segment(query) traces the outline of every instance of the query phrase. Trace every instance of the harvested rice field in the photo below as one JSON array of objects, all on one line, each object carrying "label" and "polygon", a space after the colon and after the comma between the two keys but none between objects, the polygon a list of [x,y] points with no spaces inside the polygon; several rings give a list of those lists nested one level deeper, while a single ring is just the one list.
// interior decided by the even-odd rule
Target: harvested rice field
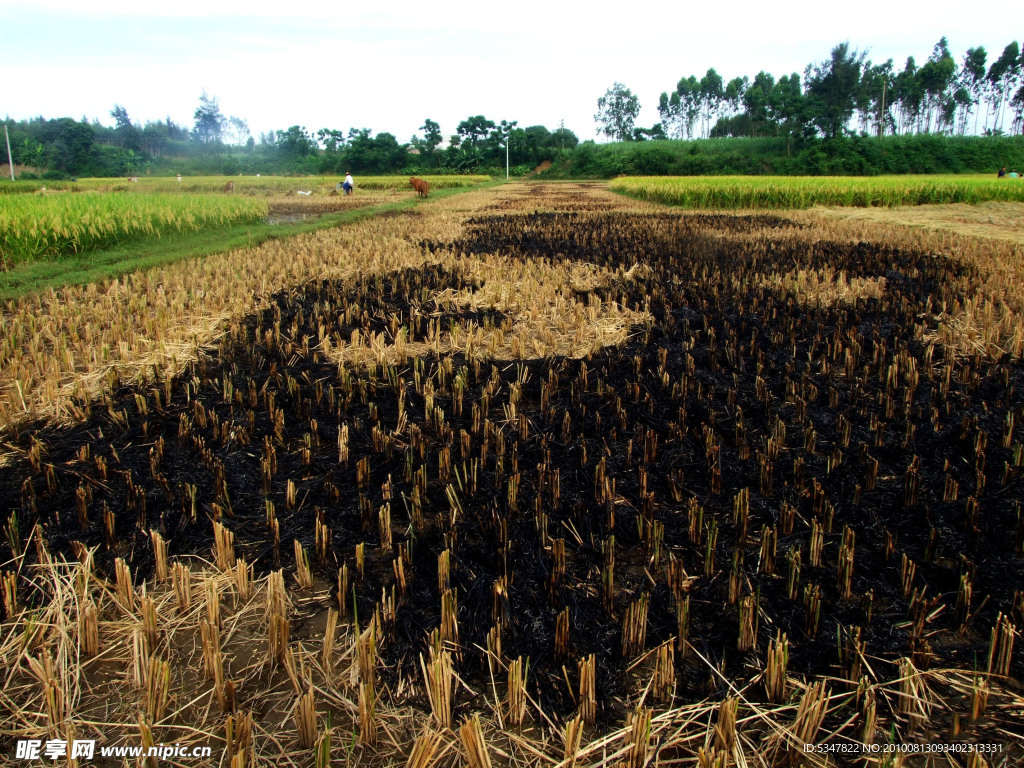
[{"label": "harvested rice field", "polygon": [[99,757],[99,746],[210,745],[211,758],[171,758],[170,765],[263,766],[827,766],[1014,766],[1024,761],[1024,579],[1024,330],[1020,243],[805,211],[685,211],[619,197],[600,184],[518,184],[425,201],[416,208],[253,248],[6,303],[0,357],[0,565],[3,605],[0,627],[0,754],[13,758],[17,740],[96,740],[96,765],[156,764],[156,760]]}]

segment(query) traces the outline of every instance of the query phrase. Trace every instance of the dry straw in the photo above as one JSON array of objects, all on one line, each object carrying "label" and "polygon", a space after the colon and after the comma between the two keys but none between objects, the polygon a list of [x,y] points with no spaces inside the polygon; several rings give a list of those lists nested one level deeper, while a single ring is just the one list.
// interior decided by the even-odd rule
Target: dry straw
[{"label": "dry straw", "polygon": [[[765,661],[763,680],[726,681],[687,639],[701,627],[700,601],[695,601],[692,629],[689,588],[715,573],[718,523],[696,503],[684,508],[686,491],[679,481],[675,503],[686,510],[698,577],[689,577],[680,569],[668,580],[676,607],[678,635],[644,657],[645,637],[639,602],[620,590],[634,576],[629,552],[621,549],[617,574],[613,539],[602,540],[602,594],[593,593],[623,628],[624,649],[634,661],[620,701],[604,703],[609,718],[616,710],[631,713],[616,724],[598,720],[597,664],[594,655],[573,658],[574,637],[561,640],[566,683],[578,709],[563,721],[540,708],[527,716],[526,661],[502,661],[502,631],[515,642],[508,600],[515,565],[509,557],[505,582],[492,591],[492,624],[485,641],[490,674],[484,686],[461,680],[455,670],[474,663],[472,648],[455,646],[460,642],[454,571],[437,585],[445,608],[444,635],[421,656],[422,680],[379,673],[399,600],[386,594],[360,636],[347,618],[378,560],[358,547],[355,574],[351,574],[352,550],[339,566],[337,593],[314,580],[300,592],[277,571],[262,577],[234,555],[228,530],[217,520],[213,561],[169,559],[161,534],[143,532],[152,544],[156,577],[137,590],[126,560],[118,565],[112,586],[93,571],[90,552],[79,546],[74,563],[49,557],[41,534],[19,529],[10,516],[3,532],[17,554],[37,546],[41,565],[3,564],[4,619],[0,627],[0,651],[6,678],[0,705],[0,738],[94,733],[102,726],[110,742],[133,745],[201,739],[224,746],[222,764],[242,768],[264,762],[271,756],[283,765],[324,765],[331,755],[331,730],[317,726],[316,705],[338,720],[333,724],[368,746],[351,752],[365,762],[386,754],[392,762],[421,768],[464,760],[475,766],[496,762],[581,766],[648,764],[659,755],[677,754],[702,766],[721,768],[731,762],[764,768],[825,737],[909,740],[913,728],[959,700],[976,728],[1008,729],[1004,714],[1020,709],[1020,697],[1005,685],[1004,675],[1012,674],[1017,602],[991,628],[988,674],[904,663],[899,670],[866,654],[853,626],[844,628],[840,652],[842,682],[832,690],[821,680],[787,679],[788,640],[779,634],[766,650],[757,648],[757,615],[738,578],[737,604],[753,664]],[[126,381],[148,370],[180,370],[198,346],[213,341],[232,320],[250,311],[269,286],[291,286],[313,274],[339,279],[425,264],[428,257],[413,244],[426,239],[456,239],[468,212],[494,203],[496,192],[465,199],[466,212],[436,217],[397,218],[304,238],[285,249],[280,244],[133,276],[107,285],[70,289],[10,305],[11,339],[0,360],[1,418],[48,411],[72,418],[72,395],[99,391],[113,365],[119,366]],[[508,355],[565,350],[580,353],[619,334],[618,324],[643,319],[643,308],[632,314],[617,304],[569,300],[565,289],[606,286],[623,277],[597,268],[532,263],[522,266],[500,258],[468,259],[442,253],[432,259],[487,288],[450,295],[450,310],[495,306],[514,320],[511,328],[478,332],[437,330],[428,343],[439,350],[470,351],[467,371],[483,356],[496,360]],[[966,349],[1011,347],[1020,321],[1001,308],[1017,306],[1005,250],[980,259],[985,299],[944,310],[948,325],[941,333]],[[819,584],[801,582],[801,549],[787,552],[786,589],[810,637],[819,631],[821,603],[854,582],[853,542],[845,539],[850,567],[810,574]],[[378,339],[333,345],[332,357],[369,365],[420,354],[411,342]],[[688,680],[706,677],[729,684],[730,697],[663,706],[681,669]],[[557,471],[549,470],[554,479],[536,495],[542,500],[530,513],[547,547],[560,537]],[[490,451],[498,453],[496,431],[523,435],[522,413],[497,414],[493,407],[468,432],[475,452],[491,422]],[[674,567],[671,552],[664,567],[653,567],[660,549],[653,517],[638,505],[645,560],[659,584]],[[458,436],[453,435],[447,479],[466,513],[474,469],[463,469]],[[836,550],[825,503],[811,521],[821,545],[805,554],[831,569]],[[505,450],[500,500],[523,510],[534,504],[534,489],[521,482],[510,497],[512,449]],[[912,562],[905,561],[896,582],[917,616],[928,601]],[[426,497],[426,476],[410,497],[409,521],[418,533],[431,524],[431,504],[446,500]],[[810,278],[798,285],[783,282],[778,290],[797,291],[825,302],[825,290],[839,290],[839,276]],[[86,505],[91,524],[106,527],[110,547],[119,546],[119,521],[94,500]],[[969,581],[962,586],[947,620],[972,632]],[[301,643],[292,636],[299,617],[307,627],[318,612],[328,630],[321,641]],[[182,520],[195,525],[204,509],[200,492],[182,488]],[[784,537],[804,535],[796,510],[781,504],[779,523]],[[85,458],[105,482],[116,476],[116,459],[85,452]],[[659,460],[657,444],[638,436],[630,461]],[[774,533],[762,527],[759,572],[768,577]],[[395,553],[407,579],[427,577],[405,568],[396,517],[390,521]],[[272,504],[267,504],[267,559],[280,534]],[[535,201],[506,188],[499,199],[532,211]],[[398,445],[415,434],[410,415],[404,429],[378,438]],[[451,427],[437,407],[451,401],[443,394],[430,414],[430,429]],[[783,442],[759,447],[768,461],[795,447]],[[61,481],[60,470],[48,481],[45,452],[38,451],[39,484]],[[369,466],[364,478],[368,501],[381,480]],[[614,489],[607,474],[593,491],[615,500]],[[534,290],[549,303],[529,308],[522,297]],[[516,291],[501,288],[502,269],[519,281]],[[264,449],[266,472],[284,487],[269,453]],[[54,325],[36,336],[28,331],[33,318]],[[330,556],[324,535],[318,532],[318,561]],[[822,756],[799,754],[807,766],[824,766]],[[454,730],[456,691],[465,725]],[[856,462],[856,433],[844,459]],[[192,579],[199,579],[202,600],[193,600]],[[527,424],[524,439],[538,440],[535,426]],[[118,670],[109,680],[96,673],[101,667]],[[76,484],[68,487],[70,505],[77,504]],[[298,508],[303,498],[296,485],[291,504]],[[592,392],[598,374],[591,365],[588,386]],[[388,509],[406,526],[401,506]],[[227,500],[215,501],[229,522]],[[604,520],[612,520],[606,503],[598,509]],[[351,664],[353,674],[336,674],[342,664]],[[847,279],[849,291],[869,290]],[[662,487],[649,480],[648,493],[657,488],[661,503]],[[889,557],[900,552],[890,535]],[[413,497],[421,492],[418,523]],[[372,506],[366,536],[375,529]],[[712,444],[708,460],[721,464]],[[812,228],[807,237],[820,237],[825,230]],[[208,287],[200,300],[194,286]],[[385,536],[377,507],[378,534]],[[798,422],[788,424],[791,441]],[[152,385],[163,392],[164,377]],[[417,699],[430,707],[409,707]],[[504,682],[507,696],[497,695]]]},{"label": "dry straw", "polygon": [[491,768],[492,764],[484,737],[479,714],[474,714],[460,727],[459,734],[467,761],[472,768]]},{"label": "dry straw", "polygon": [[526,680],[529,669],[528,662],[524,664],[524,658],[520,657],[510,663],[508,667],[506,709],[505,719],[512,725],[516,727],[521,727],[525,718],[527,705]]},{"label": "dry straw", "polygon": [[312,749],[316,743],[317,731],[317,725],[315,699],[313,690],[310,686],[307,691],[298,697],[293,708],[293,717],[299,744],[306,749]]},{"label": "dry straw", "polygon": [[305,549],[296,538],[293,543],[296,565],[296,579],[301,589],[307,590],[312,588],[313,581],[309,558]]},{"label": "dry straw", "polygon": [[441,651],[435,655],[434,648],[430,648],[430,661],[426,662],[421,653],[420,660],[432,715],[438,727],[442,729],[451,728],[453,685],[453,672],[451,654],[447,651]]}]

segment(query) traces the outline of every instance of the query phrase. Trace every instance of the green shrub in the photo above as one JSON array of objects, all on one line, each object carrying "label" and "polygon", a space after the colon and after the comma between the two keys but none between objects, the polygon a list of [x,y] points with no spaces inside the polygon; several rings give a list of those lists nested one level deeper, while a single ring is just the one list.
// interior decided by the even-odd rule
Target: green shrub
[{"label": "green shrub", "polygon": [[625,174],[648,175],[799,175],[814,176],[845,175],[868,176],[886,174],[994,173],[1002,166],[1024,168],[1024,137],[955,137],[931,134],[905,136],[855,136],[832,139],[787,140],[783,137],[745,138],[721,138],[687,141],[669,140],[599,144],[589,141],[578,144],[569,160],[551,174],[576,177],[607,178]]}]

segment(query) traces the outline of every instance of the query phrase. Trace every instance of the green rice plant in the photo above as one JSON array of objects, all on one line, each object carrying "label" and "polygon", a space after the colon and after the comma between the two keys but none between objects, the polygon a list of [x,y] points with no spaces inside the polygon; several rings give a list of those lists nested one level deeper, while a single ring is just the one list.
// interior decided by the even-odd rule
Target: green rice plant
[{"label": "green rice plant", "polygon": [[908,175],[902,176],[852,177],[776,177],[730,176],[700,177],[621,177],[609,183],[612,190],[645,201],[691,208],[752,209],[805,209],[815,206],[884,207],[931,204],[966,203],[972,204],[990,201],[1024,202],[1024,185],[1010,180],[977,175]]}]

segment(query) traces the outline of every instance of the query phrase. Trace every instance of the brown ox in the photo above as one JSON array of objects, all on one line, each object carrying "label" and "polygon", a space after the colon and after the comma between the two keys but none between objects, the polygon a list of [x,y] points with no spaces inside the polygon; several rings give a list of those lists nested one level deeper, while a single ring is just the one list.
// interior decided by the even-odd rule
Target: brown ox
[{"label": "brown ox", "polygon": [[411,177],[410,180],[411,185],[417,193],[417,197],[427,197],[429,193],[429,184],[425,181],[417,177]]},{"label": "brown ox", "polygon": [[224,184],[223,191],[226,192],[234,192],[235,186],[233,181],[229,181]]}]

